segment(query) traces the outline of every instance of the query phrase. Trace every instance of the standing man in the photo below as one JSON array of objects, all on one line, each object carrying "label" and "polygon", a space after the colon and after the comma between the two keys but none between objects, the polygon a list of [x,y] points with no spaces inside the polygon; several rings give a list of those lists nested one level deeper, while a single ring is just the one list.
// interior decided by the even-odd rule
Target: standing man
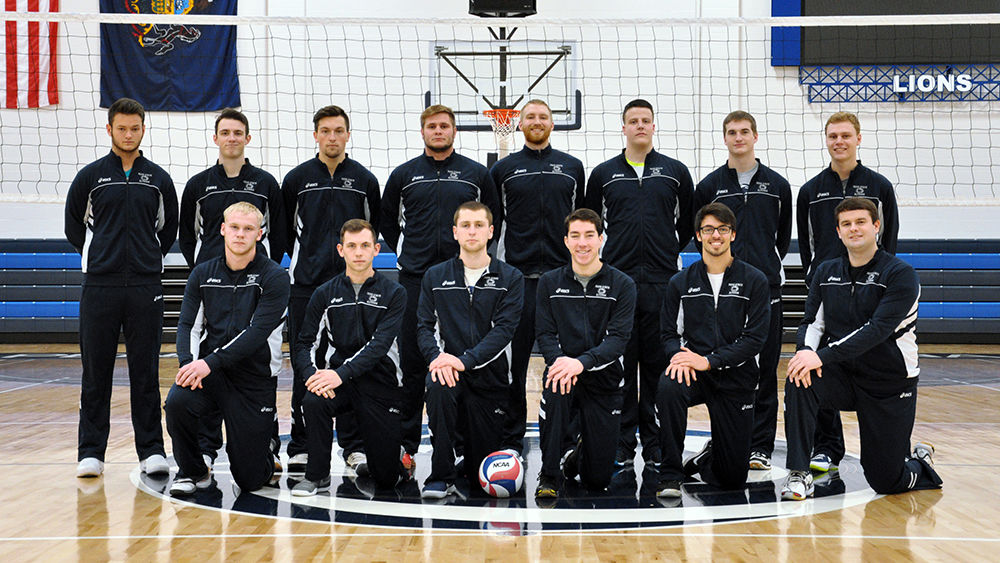
[{"label": "standing man", "polygon": [[372,264],[380,249],[374,229],[366,220],[352,219],[344,224],[339,233],[338,253],[346,262],[346,271],[320,286],[314,293],[293,351],[293,367],[298,378],[305,382],[308,392],[302,402],[308,429],[309,454],[305,478],[291,490],[294,496],[310,496],[329,489],[331,453],[333,436],[332,421],[336,417],[339,431],[342,415],[352,411],[363,446],[364,465],[355,466],[355,471],[372,476],[380,488],[392,488],[402,476],[400,440],[401,379],[398,368],[397,338],[405,304],[405,294],[401,286],[376,272]]},{"label": "standing man", "polygon": [[233,479],[242,490],[253,491],[268,483],[275,469],[271,448],[272,427],[275,419],[276,379],[282,363],[281,334],[289,293],[289,282],[284,270],[257,250],[257,243],[261,240],[263,215],[252,203],[238,202],[226,208],[220,231],[224,238],[225,254],[196,266],[187,280],[177,331],[177,351],[180,367],[164,406],[167,425],[179,470],[170,488],[171,495],[188,495],[211,485],[211,473],[201,454],[198,437],[202,417],[220,410],[225,422],[227,438],[226,447]]},{"label": "standing man", "polygon": [[[845,247],[836,237],[837,227],[833,211],[841,201],[848,197],[862,197],[870,200],[876,207],[881,226],[877,242],[888,254],[895,254],[899,226],[897,205],[893,186],[884,176],[862,165],[856,156],[862,139],[859,119],[854,113],[836,112],[827,121],[825,127],[826,146],[831,158],[831,165],[801,187],[797,199],[797,223],[800,255],[806,282],[810,286],[817,267],[824,261],[845,255]],[[819,472],[835,468],[844,455],[843,431],[839,413],[822,408],[816,428],[817,432],[811,467]]]},{"label": "standing man", "polygon": [[[746,484],[754,418],[754,391],[760,375],[756,358],[768,337],[770,291],[767,278],[757,269],[734,256],[731,245],[737,238],[737,218],[725,204],[714,202],[700,208],[696,217],[697,239],[701,246],[701,259],[673,277],[668,287],[661,316],[663,345],[670,363],[659,382],[656,413],[660,424],[660,443],[663,454],[659,485],[656,493],[658,497],[677,498],[681,496],[681,483],[686,477],[700,472],[703,481],[725,489],[742,489]],[[681,457],[686,432],[688,408],[703,403],[708,407],[711,425],[711,440],[701,452],[682,466]]]},{"label": "standing man", "polygon": [[[181,201],[179,236],[179,245],[189,268],[206,261],[224,255],[224,237],[219,234],[218,227],[223,221],[223,210],[236,201],[246,201],[258,208],[263,216],[262,228],[263,234],[258,251],[280,264],[285,251],[285,222],[282,199],[278,183],[271,174],[252,165],[245,156],[245,148],[251,139],[248,119],[243,113],[232,108],[225,108],[216,119],[213,140],[219,148],[217,164],[192,177],[185,186]],[[203,417],[205,425],[200,437],[203,454],[213,461],[222,445],[221,412]]]},{"label": "standing man", "polygon": [[[535,498],[557,499],[564,478],[575,479],[578,475],[589,489],[607,488],[614,470],[617,435],[620,425],[624,369],[622,360],[630,335],[635,314],[636,284],[626,275],[612,266],[603,264],[599,254],[604,239],[602,218],[590,209],[578,209],[566,218],[564,243],[570,251],[571,263],[542,275],[538,284],[536,322],[538,343],[546,364],[539,415],[542,464]],[[579,436],[571,435],[571,420],[576,415],[579,421]]]},{"label": "standing man", "polygon": [[423,498],[443,498],[456,490],[455,439],[456,430],[464,437],[465,471],[470,481],[475,483],[482,459],[502,446],[511,381],[510,345],[519,321],[523,298],[523,275],[515,268],[488,255],[487,246],[494,233],[492,212],[481,202],[471,201],[460,205],[454,215],[453,235],[460,248],[458,257],[431,267],[423,277],[418,313],[418,339],[421,351],[429,366],[426,395],[428,422],[433,450],[431,471],[422,491]]},{"label": "standing man", "polygon": [[489,208],[499,224],[501,214],[493,181],[483,165],[455,152],[453,145],[456,133],[454,112],[444,105],[431,105],[420,115],[421,133],[425,147],[423,154],[397,167],[390,175],[383,194],[381,231],[386,243],[396,252],[400,283],[407,292],[407,304],[400,335],[400,348],[404,387],[403,432],[404,466],[413,474],[414,458],[421,439],[421,425],[427,364],[421,356],[416,337],[417,311],[423,277],[428,268],[455,256],[460,250],[452,232],[453,216],[459,205],[467,201],[480,201]]},{"label": "standing man", "polygon": [[524,135],[524,148],[496,163],[490,172],[503,206],[504,223],[498,238],[497,257],[515,267],[524,275],[524,302],[518,327],[512,343],[512,384],[510,388],[509,419],[505,433],[504,447],[523,452],[526,421],[526,374],[535,340],[535,311],[536,293],[539,277],[546,272],[566,264],[570,256],[562,240],[566,230],[562,220],[574,210],[584,206],[585,176],[581,161],[550,146],[549,137],[554,128],[551,110],[544,101],[535,99],[527,102],[521,110],[519,126]]},{"label": "standing man", "polygon": [[232,108],[225,108],[216,119],[213,141],[219,148],[217,164],[192,177],[185,186],[181,201],[179,239],[179,245],[187,263],[191,267],[224,254],[224,241],[217,231],[222,222],[222,213],[230,205],[238,201],[246,201],[256,206],[263,214],[261,250],[279,264],[285,251],[285,222],[282,199],[278,183],[271,174],[251,164],[245,156],[245,148],[251,140],[247,116]]},{"label": "standing man", "polygon": [[130,387],[131,412],[136,448],[142,470],[150,474],[168,473],[159,412],[158,358],[163,320],[162,261],[177,236],[177,201],[175,187],[167,172],[143,156],[139,148],[145,130],[143,106],[133,99],[121,98],[109,107],[107,131],[113,145],[109,154],[81,169],[69,188],[65,209],[65,233],[68,241],[82,254],[81,269],[85,275],[80,303],[80,341],[83,370],[81,386],[77,477],[95,477],[102,474],[109,433],[112,380],[119,336],[124,329]]},{"label": "standing man", "polygon": [[[314,138],[319,148],[316,157],[299,165],[286,175],[281,187],[288,224],[291,294],[288,309],[288,342],[294,347],[311,296],[316,288],[345,270],[344,260],[334,250],[339,242],[339,231],[346,221],[357,218],[369,221],[377,232],[379,225],[380,192],[378,182],[374,175],[358,162],[348,157],[346,147],[351,135],[349,116],[341,107],[331,105],[320,108],[313,116]],[[306,392],[305,382],[293,376],[291,437],[287,449],[290,471],[305,471],[308,459],[306,430],[300,403]],[[338,420],[338,436],[346,458],[362,448],[360,440],[349,413]],[[356,455],[353,465],[362,462]]]},{"label": "standing man", "polygon": [[785,280],[782,261],[788,250],[791,236],[792,218],[791,189],[786,179],[760,162],[755,155],[755,145],[758,139],[757,125],[753,115],[743,111],[735,111],[726,116],[723,123],[724,142],[729,154],[728,161],[697,184],[694,200],[695,210],[713,202],[725,204],[735,216],[734,232],[739,230],[740,236],[732,240],[732,254],[765,274],[770,288],[770,318],[767,339],[759,355],[760,380],[757,386],[754,401],[753,439],[749,457],[749,469],[770,470],[775,440],[778,408],[777,372],[782,340],[782,314],[781,287]]},{"label": "standing man", "polygon": [[636,283],[637,295],[634,326],[625,357],[625,379],[622,421],[615,462],[620,466],[634,464],[637,424],[645,463],[655,466],[660,462],[657,427],[654,410],[657,385],[667,363],[660,340],[660,313],[667,284],[680,267],[679,254],[693,235],[692,180],[687,166],[653,150],[654,117],[652,105],[647,100],[637,99],[626,104],[622,116],[626,147],[621,154],[597,166],[589,178],[586,193],[587,207],[599,213],[607,226],[607,239],[602,254],[604,261],[629,275]]},{"label": "standing man", "polygon": [[869,485],[879,494],[892,494],[911,490],[940,488],[942,481],[931,465],[934,446],[918,442],[911,452],[910,439],[915,417],[919,368],[915,330],[917,321],[920,284],[914,268],[877,246],[881,224],[877,206],[868,198],[846,198],[835,208],[836,231],[848,253],[816,266],[797,340],[797,352],[788,364],[788,380],[785,386],[785,426],[788,443],[787,468],[791,471],[782,491],[782,499],[803,500],[814,493],[813,479],[809,469],[817,414],[820,407],[857,412],[861,442],[861,465]]}]

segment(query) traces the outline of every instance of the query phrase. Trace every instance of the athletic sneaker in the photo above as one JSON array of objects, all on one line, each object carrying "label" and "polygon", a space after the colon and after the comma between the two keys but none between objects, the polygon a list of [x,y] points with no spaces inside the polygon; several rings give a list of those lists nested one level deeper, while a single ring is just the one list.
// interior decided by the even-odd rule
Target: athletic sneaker
[{"label": "athletic sneaker", "polygon": [[401,458],[401,462],[403,466],[410,478],[414,478],[416,467],[416,463],[415,456],[407,452],[404,452]]},{"label": "athletic sneaker", "polygon": [[933,461],[932,457],[935,450],[933,444],[926,442],[919,442],[915,444],[912,454],[914,458],[924,461],[929,465],[933,466]]},{"label": "athletic sneaker", "polygon": [[681,488],[681,482],[677,480],[664,480],[666,481],[661,481],[657,487],[656,494],[657,498],[680,498],[682,493]]},{"label": "athletic sneaker", "polygon": [[308,460],[308,453],[300,453],[292,456],[288,459],[288,473],[305,473]]},{"label": "athletic sneaker", "polygon": [[820,453],[813,456],[810,461],[810,469],[820,472],[824,472],[838,468],[830,456],[824,453]]},{"label": "athletic sneaker", "polygon": [[579,456],[578,454],[580,446],[579,441],[576,446],[565,454],[562,461],[562,469],[565,480],[574,481],[579,473]]},{"label": "athletic sneaker", "polygon": [[103,473],[104,463],[96,458],[92,457],[88,457],[79,461],[76,476],[84,478],[91,477],[98,477]]},{"label": "athletic sneaker", "polygon": [[559,493],[559,488],[556,482],[556,480],[548,476],[540,475],[538,485],[535,491],[535,495],[536,499],[554,499],[558,497]]},{"label": "athletic sneaker", "polygon": [[769,454],[758,451],[753,451],[749,457],[749,469],[754,470],[770,470],[772,466]]},{"label": "athletic sneaker", "polygon": [[329,476],[317,482],[311,481],[307,479],[302,480],[292,488],[291,493],[294,496],[302,497],[315,495],[318,492],[328,491],[330,488],[331,480]]},{"label": "athletic sneaker", "polygon": [[347,466],[354,470],[357,476],[365,476],[369,474],[366,454],[362,452],[354,452],[347,456],[346,462]]},{"label": "athletic sneaker", "polygon": [[812,474],[808,471],[804,471],[792,470],[787,478],[785,483],[782,488],[781,495],[782,499],[803,501],[814,494],[814,486]]},{"label": "athletic sneaker", "polygon": [[620,468],[622,467],[634,465],[635,452],[627,450],[626,448],[619,447],[616,452],[615,461],[615,466]]},{"label": "athletic sneaker", "polygon": [[421,498],[434,499],[441,499],[446,497],[451,494],[457,492],[454,483],[447,483],[443,481],[427,481],[421,493]]},{"label": "athletic sneaker", "polygon": [[700,472],[700,464],[711,451],[712,445],[712,441],[708,440],[703,448],[693,456],[684,462],[683,469],[685,475],[689,477]]},{"label": "athletic sneaker", "polygon": [[186,496],[194,494],[198,490],[206,489],[210,487],[212,483],[212,476],[210,470],[201,478],[197,480],[187,477],[175,478],[169,489],[169,494],[173,496]]},{"label": "athletic sneaker", "polygon": [[148,475],[154,475],[169,474],[170,468],[164,456],[159,454],[153,454],[140,462],[140,470]]}]

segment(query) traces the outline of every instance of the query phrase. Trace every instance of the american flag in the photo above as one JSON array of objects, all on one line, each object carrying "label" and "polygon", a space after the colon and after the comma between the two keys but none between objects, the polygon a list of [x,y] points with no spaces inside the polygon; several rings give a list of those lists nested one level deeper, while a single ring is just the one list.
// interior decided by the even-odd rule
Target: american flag
[{"label": "american flag", "polygon": [[[57,70],[57,22],[19,21],[3,21],[3,32],[4,39],[0,49],[2,53],[2,95],[4,99],[4,107],[8,109],[41,107],[58,103]],[[59,0],[3,0],[5,12],[59,12]]]}]

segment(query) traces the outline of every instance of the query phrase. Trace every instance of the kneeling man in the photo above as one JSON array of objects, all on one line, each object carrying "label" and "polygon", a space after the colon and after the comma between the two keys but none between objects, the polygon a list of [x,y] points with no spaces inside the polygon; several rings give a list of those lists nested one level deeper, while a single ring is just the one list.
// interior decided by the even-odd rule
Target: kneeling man
[{"label": "kneeling man", "polygon": [[166,422],[179,470],[170,488],[172,495],[191,495],[198,489],[211,486],[212,479],[198,444],[199,418],[221,410],[227,433],[226,448],[234,481],[242,490],[253,491],[268,483],[276,467],[271,448],[272,426],[275,420],[276,377],[282,366],[281,332],[289,295],[288,275],[279,265],[257,250],[257,242],[261,239],[263,214],[252,204],[239,201],[224,211],[221,229],[225,247],[224,255],[199,264],[188,277],[178,324],[176,346],[180,368],[165,402]]}]

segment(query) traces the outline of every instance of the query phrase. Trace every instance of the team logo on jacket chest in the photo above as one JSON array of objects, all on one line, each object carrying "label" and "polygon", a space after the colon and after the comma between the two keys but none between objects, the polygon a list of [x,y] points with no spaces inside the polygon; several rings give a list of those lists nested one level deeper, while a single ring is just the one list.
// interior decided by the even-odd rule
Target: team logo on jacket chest
[{"label": "team logo on jacket chest", "polygon": [[611,286],[605,285],[596,285],[595,287],[596,291],[596,295],[600,297],[606,297]]},{"label": "team logo on jacket chest", "polygon": [[355,179],[351,178],[343,178],[342,181],[342,186],[347,189],[352,189]]},{"label": "team logo on jacket chest", "polygon": [[769,185],[771,184],[764,182],[757,182],[756,184],[758,192],[765,193],[769,192]]},{"label": "team logo on jacket chest", "polygon": [[661,175],[662,167],[652,167],[648,170],[650,170],[650,174],[648,174],[652,176],[655,175]]},{"label": "team logo on jacket chest", "polygon": [[737,282],[733,282],[728,284],[729,292],[730,295],[740,295],[743,287],[743,283]]},{"label": "team logo on jacket chest", "polygon": [[369,292],[367,295],[367,303],[373,305],[378,303],[381,297],[381,294],[373,293]]},{"label": "team logo on jacket chest", "polygon": [[151,173],[141,172],[138,173],[138,178],[139,182],[144,183],[150,183],[152,175]]},{"label": "team logo on jacket chest", "polygon": [[245,190],[250,192],[254,192],[257,182],[255,181],[244,180],[244,188]]},{"label": "team logo on jacket chest", "polygon": [[552,172],[553,173],[562,173],[562,164],[551,164]]},{"label": "team logo on jacket chest", "polygon": [[867,185],[853,185],[853,192],[854,196],[865,196],[867,192]]},{"label": "team logo on jacket chest", "polygon": [[452,180],[456,180],[460,179],[460,171],[457,171],[449,170],[447,171],[448,175],[447,179]]},{"label": "team logo on jacket chest", "polygon": [[259,276],[259,274],[248,274],[246,283],[248,284],[252,284],[256,283]]},{"label": "team logo on jacket chest", "polygon": [[487,277],[484,281],[484,286],[487,287],[496,287],[497,283],[497,278],[495,277]]},{"label": "team logo on jacket chest", "polygon": [[867,275],[866,279],[866,283],[873,283],[877,281],[880,276],[880,272],[868,272]]}]

